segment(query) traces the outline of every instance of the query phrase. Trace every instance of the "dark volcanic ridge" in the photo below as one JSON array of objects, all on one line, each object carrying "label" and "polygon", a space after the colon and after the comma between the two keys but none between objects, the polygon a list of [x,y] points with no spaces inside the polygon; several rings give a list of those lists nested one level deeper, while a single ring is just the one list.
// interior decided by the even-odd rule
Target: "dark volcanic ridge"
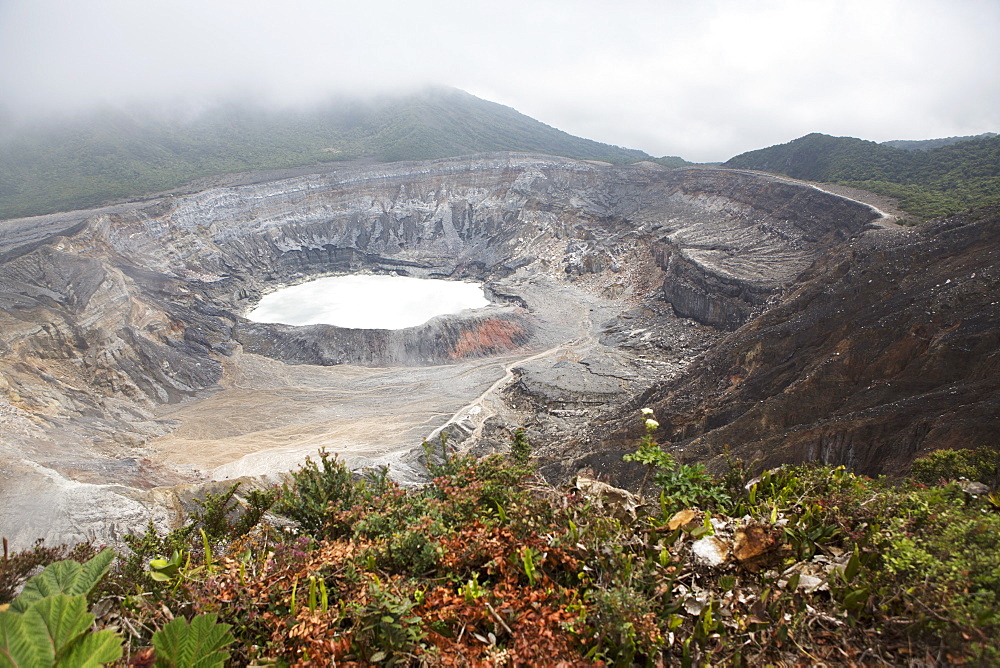
[{"label": "dark volcanic ridge", "polygon": [[[417,466],[401,454],[432,432],[448,431],[456,442],[479,451],[505,447],[511,429],[523,424],[560,474],[594,450],[620,451],[635,407],[652,402],[678,442],[701,435],[693,451],[715,454],[711,433],[728,426],[739,437],[736,429],[758,395],[774,398],[773,438],[793,431],[795,411],[815,413],[829,390],[792,393],[793,382],[755,380],[813,364],[799,359],[816,353],[811,335],[857,340],[861,350],[874,353],[879,329],[863,320],[859,297],[825,306],[855,265],[912,249],[893,263],[895,283],[873,275],[871,291],[887,296],[924,260],[916,249],[935,243],[942,263],[950,253],[947,233],[936,242],[894,228],[871,207],[785,179],[714,169],[669,170],[649,163],[618,166],[523,154],[495,154],[429,162],[355,166],[279,181],[233,186],[82,215],[6,221],[0,244],[0,414],[0,455],[6,480],[0,530],[25,542],[37,535],[111,538],[152,518],[172,522],[180,502],[176,484],[284,471],[321,446],[344,453],[357,466],[386,462],[404,479]],[[495,306],[396,332],[252,324],[241,316],[265,291],[313,277],[358,271],[484,281]],[[795,440],[803,458],[823,458],[834,428]],[[849,461],[898,469],[909,454],[864,452]],[[900,309],[892,331],[917,327],[938,322],[915,308]],[[851,376],[890,373],[857,352]],[[962,312],[989,311],[979,292],[970,291]],[[860,382],[842,387],[832,404],[849,405]],[[756,331],[762,353],[738,343]],[[728,408],[713,408],[742,391],[747,396]],[[39,494],[51,495],[44,513],[37,508]]]},{"label": "dark volcanic ridge", "polygon": [[[939,448],[997,447],[1000,420],[1000,206],[945,218],[909,234],[869,233],[836,248],[806,271],[786,298],[715,345],[681,377],[648,390],[598,428],[584,450],[617,453],[631,449],[640,432],[627,410],[647,406],[654,409],[661,425],[660,435],[683,460],[711,463],[719,471],[725,463],[724,449],[762,466],[818,461],[873,475],[905,472],[913,459]],[[570,470],[585,462],[553,465],[553,470]]]}]

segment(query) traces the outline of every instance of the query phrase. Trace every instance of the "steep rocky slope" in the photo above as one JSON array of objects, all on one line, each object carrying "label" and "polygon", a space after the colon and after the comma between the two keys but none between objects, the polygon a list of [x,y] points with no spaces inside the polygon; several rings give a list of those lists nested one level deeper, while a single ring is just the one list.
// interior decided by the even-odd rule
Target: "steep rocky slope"
[{"label": "steep rocky slope", "polygon": [[[295,178],[227,187],[93,212],[3,222],[0,274],[0,454],[5,480],[0,529],[24,541],[36,534],[108,537],[107,515],[118,515],[113,535],[153,515],[166,522],[177,497],[167,485],[281,470],[322,445],[406,467],[391,455],[440,427],[487,448],[503,443],[516,423],[530,420],[535,435],[565,438],[579,433],[602,404],[620,404],[655,382],[676,375],[723,330],[735,329],[762,311],[822,254],[854,237],[880,216],[868,206],[784,180],[722,170],[670,170],[646,163],[621,167],[534,155],[499,154],[419,163],[355,166]],[[316,276],[361,271],[483,280],[495,303],[481,315],[438,318],[422,327],[390,333],[319,326],[294,328],[249,323],[242,315],[264,292]],[[42,513],[38,497],[51,495]]]},{"label": "steep rocky slope", "polygon": [[[887,230],[869,234],[839,248],[810,268],[787,298],[719,343],[680,380],[651,389],[631,405],[653,407],[662,425],[662,435],[683,458],[720,464],[726,444],[738,455],[771,466],[786,462],[818,461],[843,465],[868,475],[902,472],[915,457],[937,448],[996,447],[1000,426],[1000,247],[1000,210],[994,208],[951,217],[906,234]],[[600,428],[600,444],[614,451],[626,448],[639,432],[620,414]]]}]

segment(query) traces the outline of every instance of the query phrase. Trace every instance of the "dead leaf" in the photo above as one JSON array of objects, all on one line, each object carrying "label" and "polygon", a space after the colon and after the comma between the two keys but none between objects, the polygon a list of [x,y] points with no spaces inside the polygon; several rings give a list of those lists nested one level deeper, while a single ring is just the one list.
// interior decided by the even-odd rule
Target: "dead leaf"
[{"label": "dead leaf", "polygon": [[766,526],[758,524],[752,524],[736,531],[732,551],[734,556],[739,563],[752,572],[757,572],[767,565],[773,555],[774,557],[782,546],[781,534]]},{"label": "dead leaf", "polygon": [[699,511],[692,509],[686,509],[675,513],[668,523],[668,529],[672,531],[677,529],[677,528],[688,524],[697,519]]},{"label": "dead leaf", "polygon": [[156,657],[155,658],[154,648],[150,647],[141,649],[134,654],[128,665],[137,668],[146,668],[154,665]]},{"label": "dead leaf", "polygon": [[584,496],[601,508],[607,509],[613,516],[620,520],[630,522],[635,520],[637,516],[637,509],[642,505],[639,496],[626,490],[612,486],[600,481],[581,475],[576,478],[575,488]]}]

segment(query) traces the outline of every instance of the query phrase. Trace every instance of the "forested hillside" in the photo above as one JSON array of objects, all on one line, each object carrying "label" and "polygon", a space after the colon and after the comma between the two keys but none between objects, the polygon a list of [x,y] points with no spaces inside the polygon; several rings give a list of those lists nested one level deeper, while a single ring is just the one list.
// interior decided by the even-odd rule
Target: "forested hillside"
[{"label": "forested hillside", "polygon": [[181,185],[193,179],[232,172],[300,166],[332,161],[363,159],[386,161],[430,159],[492,151],[527,151],[620,164],[650,159],[647,154],[572,136],[506,107],[457,90],[437,88],[412,95],[363,99],[341,99],[308,111],[272,111],[256,105],[231,102],[187,119],[108,110],[58,125],[49,123],[0,128],[0,219],[95,206],[117,199],[133,199]]},{"label": "forested hillside", "polygon": [[724,163],[727,167],[761,170],[807,180],[836,183],[858,187],[898,199],[903,210],[922,218],[943,215],[977,206],[1000,202],[1000,137],[993,136],[956,142],[928,150],[909,150],[848,137],[835,137],[814,133],[788,143],[741,154]]},{"label": "forested hillside", "polygon": [[981,139],[998,136],[994,133],[984,133],[979,135],[961,136],[923,140],[892,140],[880,143],[883,145],[913,151],[924,151],[964,141],[975,139]]}]

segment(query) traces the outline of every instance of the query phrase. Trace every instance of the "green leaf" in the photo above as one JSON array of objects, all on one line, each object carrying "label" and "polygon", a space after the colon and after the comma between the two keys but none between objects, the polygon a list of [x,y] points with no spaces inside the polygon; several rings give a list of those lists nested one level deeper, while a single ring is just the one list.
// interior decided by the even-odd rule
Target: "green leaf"
[{"label": "green leaf", "polygon": [[189,624],[184,618],[177,618],[155,633],[152,640],[156,655],[156,668],[212,668],[221,667],[229,657],[229,652],[222,649],[236,640],[229,631],[230,625],[217,623],[217,613],[195,616]]},{"label": "green leaf", "polygon": [[851,592],[844,597],[844,607],[849,611],[854,612],[861,609],[867,601],[869,596],[869,592],[867,588],[862,588]]},{"label": "green leaf", "polygon": [[106,549],[82,565],[72,560],[60,561],[49,565],[40,573],[29,580],[20,595],[11,604],[10,611],[24,613],[32,603],[43,598],[60,594],[65,594],[69,596],[86,595],[90,593],[107,572],[114,557],[114,552],[110,549]]},{"label": "green leaf", "polygon": [[25,613],[33,603],[49,596],[65,593],[74,588],[74,584],[82,568],[81,564],[70,560],[53,563],[49,565],[40,573],[29,580],[20,595],[11,603],[10,610],[19,613]]},{"label": "green leaf", "polygon": [[72,643],[86,633],[94,618],[86,609],[86,599],[82,596],[68,596],[63,593],[51,597],[47,597],[33,603],[24,614],[22,622],[27,636],[35,647],[41,665],[51,665],[65,654]]},{"label": "green leaf", "polygon": [[22,615],[6,611],[0,613],[0,668],[21,667],[31,667],[40,665],[38,653],[28,637],[25,630]]},{"label": "green leaf", "polygon": [[844,579],[846,583],[850,583],[855,578],[859,571],[860,567],[860,559],[858,553],[855,552],[846,565],[844,571]]},{"label": "green leaf", "polygon": [[83,564],[76,583],[75,584],[76,589],[65,593],[72,595],[80,594],[87,596],[103,578],[108,571],[114,558],[115,554],[113,550],[109,549],[105,549]]},{"label": "green leaf", "polygon": [[86,610],[86,600],[83,595],[71,596],[58,594],[34,601],[23,614],[8,612],[0,612],[0,668],[51,666],[70,668],[93,668],[117,660],[122,654],[122,639],[110,630],[92,634],[87,632],[94,619]]},{"label": "green leaf", "polygon": [[86,634],[70,647],[65,656],[57,665],[75,668],[95,668],[118,660],[123,655],[122,638],[113,631],[109,630],[105,630],[94,633]]},{"label": "green leaf", "polygon": [[694,528],[690,531],[690,535],[694,538],[699,538],[707,534],[711,535],[712,531],[711,527],[699,526]]}]

